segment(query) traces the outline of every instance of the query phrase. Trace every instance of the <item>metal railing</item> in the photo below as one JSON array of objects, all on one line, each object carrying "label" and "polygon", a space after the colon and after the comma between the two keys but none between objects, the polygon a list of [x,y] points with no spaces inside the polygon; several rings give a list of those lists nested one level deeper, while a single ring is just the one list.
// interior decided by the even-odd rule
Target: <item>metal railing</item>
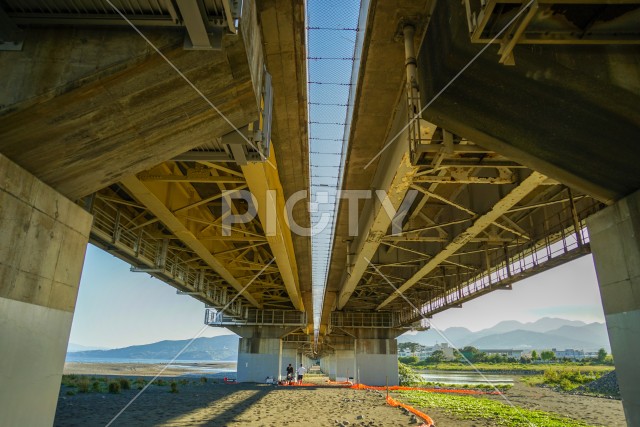
[{"label": "metal railing", "polygon": [[212,326],[264,326],[268,325],[279,326],[307,326],[307,318],[306,313],[292,310],[269,309],[265,310],[245,308],[243,315],[239,318],[229,316],[215,309],[205,309],[205,324]]},{"label": "metal railing", "polygon": [[330,327],[347,328],[387,329],[401,328],[424,329],[420,322],[409,321],[410,314],[402,311],[359,312],[353,311],[335,311],[331,313],[330,323]]},{"label": "metal railing", "polygon": [[228,306],[226,310],[227,315],[242,316],[244,307],[240,298],[230,303],[236,294],[231,288],[218,286],[224,281],[214,272],[202,266],[193,260],[198,258],[187,248],[170,245],[170,240],[159,233],[155,235],[136,223],[129,213],[115,204],[96,196],[90,210],[94,217],[90,239],[93,244],[106,249],[135,266],[132,271],[145,272],[170,284],[178,289],[195,296],[200,296],[200,299],[217,308]]},{"label": "metal railing", "polygon": [[405,312],[404,321],[411,323],[422,320],[452,307],[460,306],[460,304],[497,289],[509,289],[513,283],[577,258],[590,252],[589,240],[587,231],[585,227],[579,231],[583,240],[581,245],[578,240],[575,233],[566,235],[553,243],[549,243],[549,238],[545,238],[542,242],[534,245],[523,244],[513,257],[505,254],[494,254],[494,258],[503,258],[492,267],[464,281],[455,287],[448,289],[421,305],[418,310],[413,309]]}]

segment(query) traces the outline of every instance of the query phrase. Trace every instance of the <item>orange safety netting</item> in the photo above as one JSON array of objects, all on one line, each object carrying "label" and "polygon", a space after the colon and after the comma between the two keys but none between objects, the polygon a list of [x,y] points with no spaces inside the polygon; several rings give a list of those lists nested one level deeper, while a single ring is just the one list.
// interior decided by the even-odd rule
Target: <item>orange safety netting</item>
[{"label": "orange safety netting", "polygon": [[353,385],[353,382],[349,381],[334,381],[328,380],[325,382],[331,385],[349,385],[349,386]]},{"label": "orange safety netting", "polygon": [[[356,384],[349,387],[352,389],[386,391],[420,391],[427,392],[450,393],[464,394],[468,395],[489,394],[502,394],[495,391],[489,392],[465,389],[454,389],[428,388],[401,386],[369,386],[361,384]],[[426,421],[419,427],[433,427],[435,422],[427,415],[409,405],[400,402],[387,395],[386,402],[393,407],[401,407]]]},{"label": "orange safety netting", "polygon": [[390,406],[397,407],[401,407],[405,409],[424,420],[424,423],[419,427],[434,427],[434,422],[429,416],[418,410],[409,405],[404,404],[396,400],[389,396],[387,396],[386,401]]}]

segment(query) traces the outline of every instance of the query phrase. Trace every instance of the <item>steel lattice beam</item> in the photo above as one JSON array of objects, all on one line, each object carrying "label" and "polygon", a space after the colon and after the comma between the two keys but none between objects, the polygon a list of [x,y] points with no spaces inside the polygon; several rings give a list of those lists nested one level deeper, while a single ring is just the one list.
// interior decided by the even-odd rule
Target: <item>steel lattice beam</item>
[{"label": "steel lattice beam", "polygon": [[[372,258],[380,245],[382,237],[386,234],[392,220],[381,203],[373,214],[366,233],[362,235],[355,246],[356,250],[351,269],[340,291],[337,301],[337,308],[341,309],[345,306],[369,264],[368,259]],[[400,163],[397,168],[386,193],[390,203],[393,205],[394,209],[398,209],[405,197],[417,168],[410,163],[410,155],[407,150],[402,157]]]},{"label": "steel lattice beam", "polygon": [[[128,191],[163,223],[174,234],[197,254],[218,274],[230,284],[235,289],[241,293],[243,286],[229,271],[205,246],[151,191],[135,175],[122,179],[121,183]],[[252,305],[261,308],[262,306],[256,299],[245,290],[242,294]]]},{"label": "steel lattice beam", "polygon": [[377,310],[382,309],[408,289],[415,285],[421,279],[431,272],[443,262],[498,219],[502,215],[514,206],[534,189],[543,183],[547,177],[537,172],[534,172],[524,180],[515,188],[502,199],[496,203],[490,211],[476,219],[472,225],[463,232],[457,236],[441,251],[427,262],[424,266],[378,306]]}]

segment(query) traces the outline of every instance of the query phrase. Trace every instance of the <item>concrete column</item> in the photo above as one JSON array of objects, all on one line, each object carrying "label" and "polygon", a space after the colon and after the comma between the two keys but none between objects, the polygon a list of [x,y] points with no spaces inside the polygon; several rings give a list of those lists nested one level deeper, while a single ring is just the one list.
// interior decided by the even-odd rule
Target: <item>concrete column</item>
[{"label": "concrete column", "polygon": [[324,354],[320,360],[320,366],[323,373],[328,376],[332,380],[334,380],[336,375],[335,374],[335,356],[332,352],[331,354]]},{"label": "concrete column", "polygon": [[395,338],[387,339],[366,339],[356,339],[355,343],[356,371],[356,381],[363,384],[375,386],[394,385],[398,385],[399,381],[397,353],[397,343]]},{"label": "concrete column", "polygon": [[347,381],[350,377],[355,379],[356,366],[355,343],[353,339],[348,339],[341,342],[333,342],[334,352],[331,356],[331,367],[329,375],[330,379],[334,381]]},{"label": "concrete column", "polygon": [[281,340],[278,338],[240,338],[239,345],[237,372],[237,382],[264,382],[267,377],[278,378],[281,362]]},{"label": "concrete column", "polygon": [[53,424],[68,341],[86,248],[92,221],[91,215],[0,154],[0,384],[0,426],[49,426]]},{"label": "concrete column", "polygon": [[640,425],[640,366],[637,361],[640,350],[640,191],[639,191],[590,217],[587,221],[591,244],[613,356],[624,409],[628,425],[633,426]]},{"label": "concrete column", "polygon": [[294,373],[299,364],[298,359],[297,351],[298,343],[292,342],[283,342],[282,348],[280,368],[280,379],[286,379],[286,368],[290,363],[294,368]]},{"label": "concrete column", "polygon": [[297,328],[290,327],[288,328],[276,326],[230,326],[227,328],[240,336],[239,345],[237,369],[237,382],[264,382],[267,377],[278,379],[283,362],[282,353],[282,338]]}]

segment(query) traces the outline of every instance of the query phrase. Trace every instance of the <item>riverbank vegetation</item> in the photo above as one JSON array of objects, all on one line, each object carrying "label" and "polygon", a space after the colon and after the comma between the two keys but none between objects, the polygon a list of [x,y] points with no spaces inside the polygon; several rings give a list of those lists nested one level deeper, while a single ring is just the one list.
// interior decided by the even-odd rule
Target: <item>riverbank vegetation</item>
[{"label": "riverbank vegetation", "polygon": [[[612,357],[603,348],[599,351],[596,357],[583,359],[578,361],[556,358],[553,351],[547,350],[539,352],[532,351],[530,355],[523,356],[518,359],[499,354],[488,354],[468,345],[460,350],[454,350],[454,359],[447,359],[441,350],[435,351],[425,359],[420,360],[417,356],[399,357],[398,361],[416,370],[480,371],[485,372],[502,372],[530,374],[543,374],[549,370],[566,370],[572,372],[576,371],[581,372],[587,366],[589,371],[606,373],[614,369]],[[416,343],[402,343],[403,347],[408,345]]]},{"label": "riverbank vegetation", "polygon": [[603,370],[579,369],[563,369],[549,368],[542,375],[538,375],[523,377],[522,381],[530,385],[548,386],[563,391],[571,391],[585,384],[591,383],[604,375],[607,372]]}]

